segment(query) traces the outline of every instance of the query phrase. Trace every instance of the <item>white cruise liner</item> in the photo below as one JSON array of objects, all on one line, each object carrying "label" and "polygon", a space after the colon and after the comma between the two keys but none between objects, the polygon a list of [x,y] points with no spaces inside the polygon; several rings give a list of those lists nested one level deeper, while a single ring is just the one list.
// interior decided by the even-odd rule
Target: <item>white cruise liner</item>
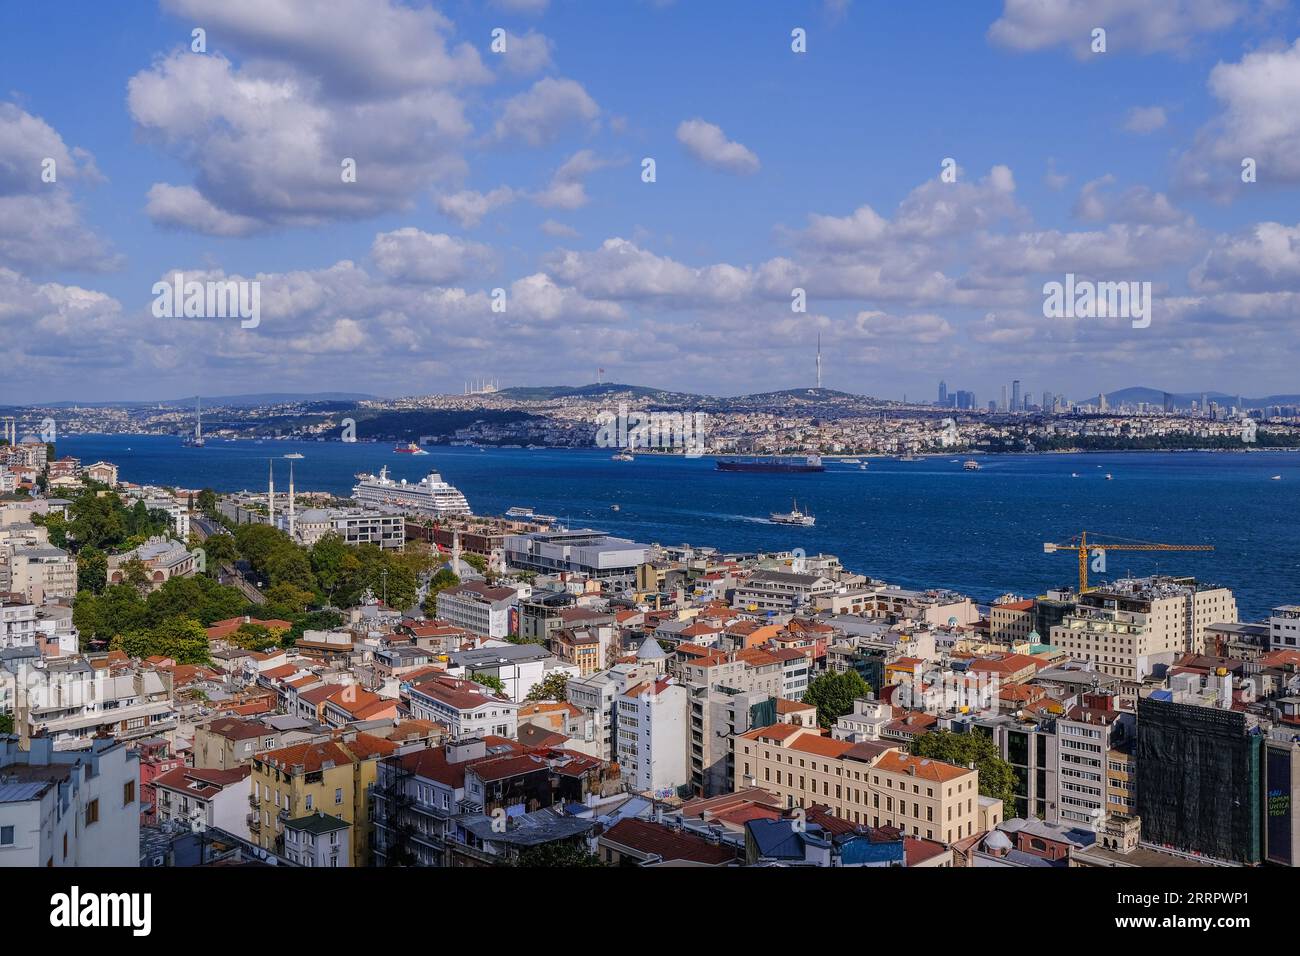
[{"label": "white cruise liner", "polygon": [[410,483],[404,479],[396,481],[388,477],[386,465],[377,476],[370,474],[357,474],[358,483],[353,490],[353,499],[365,506],[437,516],[460,515],[473,513],[466,499],[458,489],[443,480],[437,472],[432,472],[418,482]]}]

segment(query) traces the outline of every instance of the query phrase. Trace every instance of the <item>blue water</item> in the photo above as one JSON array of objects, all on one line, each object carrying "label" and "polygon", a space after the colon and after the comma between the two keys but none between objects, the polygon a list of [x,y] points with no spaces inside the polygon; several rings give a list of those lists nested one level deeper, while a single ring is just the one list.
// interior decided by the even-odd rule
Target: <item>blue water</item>
[{"label": "blue water", "polygon": [[[294,463],[297,488],[349,495],[356,473],[388,466],[392,477],[414,480],[435,469],[463,492],[477,513],[498,514],[515,504],[647,542],[709,544],[730,551],[799,547],[836,554],[849,569],[905,586],[951,587],[985,601],[1008,591],[1029,595],[1078,579],[1074,553],[1044,554],[1043,541],[1065,541],[1082,530],[1145,541],[1215,545],[1214,553],[1109,553],[1108,576],[1158,572],[1188,574],[1233,588],[1244,620],[1256,619],[1278,604],[1300,602],[1300,453],[1129,453],[982,457],[982,471],[966,472],[949,457],[910,462],[870,459],[868,469],[833,464],[821,475],[719,474],[710,459],[646,456],[631,463],[613,462],[608,451],[433,448],[428,456],[395,455],[389,445],[298,442],[214,442],[201,449],[184,448],[176,437],[78,436],[60,439],[57,451],[89,463],[102,458],[119,464],[122,480],[231,491],[265,489],[268,457],[295,451],[306,456]],[[818,520],[815,528],[782,527],[766,519],[771,512],[789,510],[793,498]],[[277,461],[277,485],[287,487],[287,462]]]}]

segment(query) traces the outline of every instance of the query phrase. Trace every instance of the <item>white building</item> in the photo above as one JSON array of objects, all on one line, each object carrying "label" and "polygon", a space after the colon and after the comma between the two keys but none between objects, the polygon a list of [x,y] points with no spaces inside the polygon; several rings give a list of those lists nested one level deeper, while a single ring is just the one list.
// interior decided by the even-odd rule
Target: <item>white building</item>
[{"label": "white building", "polygon": [[515,589],[508,587],[491,587],[480,582],[468,582],[441,590],[437,596],[437,617],[478,635],[501,639],[510,635],[510,611],[519,604],[519,594]]},{"label": "white building", "polygon": [[77,563],[68,551],[45,544],[29,546],[12,546],[8,548],[8,561],[9,587],[12,592],[22,594],[27,601],[37,604],[47,601],[74,597],[77,590]]},{"label": "white building", "polygon": [[20,750],[17,736],[0,736],[0,867],[135,867],[139,865],[139,764],[137,756],[123,743],[103,738],[95,740],[89,748],[76,751],[56,752],[48,738],[33,739],[29,751]]},{"label": "white building", "polygon": [[687,689],[672,678],[660,678],[643,682],[629,688],[617,698],[615,727],[616,755],[623,774],[634,792],[651,792],[665,797],[690,780],[690,771],[687,752],[688,696]]},{"label": "white building", "polygon": [[36,607],[33,603],[0,601],[0,650],[21,647],[35,647],[37,631]]},{"label": "white building", "polygon": [[[348,545],[372,544],[391,550],[403,550],[405,543],[405,518],[402,514],[365,508],[307,508],[294,517],[294,536],[302,546],[311,546],[327,535],[336,533]],[[288,515],[277,513],[276,525],[287,532],[289,525]]]},{"label": "white building", "polygon": [[1283,605],[1273,609],[1269,624],[1269,650],[1300,649],[1300,605]]},{"label": "white building", "polygon": [[452,740],[491,735],[515,739],[517,733],[519,703],[497,696],[484,687],[471,681],[447,676],[438,676],[409,686],[410,713],[417,719],[436,721],[447,726]]},{"label": "white building", "polygon": [[532,689],[552,673],[562,673],[571,679],[580,675],[579,667],[561,660],[540,645],[525,644],[477,648],[450,654],[448,672],[456,676],[469,677],[476,674],[483,674],[497,678],[502,682],[506,696],[516,703],[522,703]]},{"label": "white building", "polygon": [[157,816],[160,823],[175,821],[199,830],[216,827],[245,839],[251,839],[248,827],[250,765],[228,770],[179,767],[155,777]]}]

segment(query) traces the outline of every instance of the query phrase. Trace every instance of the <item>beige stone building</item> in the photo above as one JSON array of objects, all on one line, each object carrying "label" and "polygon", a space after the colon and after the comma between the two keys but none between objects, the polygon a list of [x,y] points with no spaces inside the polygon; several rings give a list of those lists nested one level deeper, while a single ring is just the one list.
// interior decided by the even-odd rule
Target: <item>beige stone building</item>
[{"label": "beige stone building", "polygon": [[949,844],[979,832],[990,814],[1001,815],[1001,801],[981,801],[978,791],[978,771],[911,755],[887,743],[867,741],[855,743],[825,737],[816,729],[781,723],[736,736],[735,741],[735,790],[758,786],[776,795],[787,807],[829,806],[834,815],[856,824],[898,827],[907,835]]},{"label": "beige stone building", "polygon": [[1135,684],[1150,674],[1158,664],[1171,664],[1180,655],[1202,648],[1207,628],[1218,623],[1235,623],[1238,619],[1235,599],[1228,588],[1205,587],[1188,578],[1153,577],[1121,580],[1081,595],[1076,611],[1066,615],[1062,623],[1052,628],[1050,642],[1074,659],[1093,662],[1099,671]]}]

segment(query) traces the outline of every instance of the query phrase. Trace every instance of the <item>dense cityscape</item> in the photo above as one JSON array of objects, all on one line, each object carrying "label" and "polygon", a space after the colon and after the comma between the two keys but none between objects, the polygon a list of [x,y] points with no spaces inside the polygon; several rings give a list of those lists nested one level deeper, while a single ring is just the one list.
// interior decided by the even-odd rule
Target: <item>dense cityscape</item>
[{"label": "dense cityscape", "polygon": [[[1300,127],[1300,5],[1294,0],[946,0],[924,5],[842,0],[146,0],[128,3],[9,4],[0,16],[0,776],[0,899],[18,951],[36,934],[184,940],[214,921],[199,908],[238,889],[263,906],[216,917],[217,933],[249,935],[271,916],[279,945],[402,944],[411,929],[483,924],[487,904],[586,927],[573,903],[655,893],[675,873],[715,902],[718,872],[862,892],[872,928],[945,906],[958,938],[1183,932],[1291,936],[1288,873],[1300,860]],[[746,926],[654,934],[658,945],[771,946],[767,921]]]}]

